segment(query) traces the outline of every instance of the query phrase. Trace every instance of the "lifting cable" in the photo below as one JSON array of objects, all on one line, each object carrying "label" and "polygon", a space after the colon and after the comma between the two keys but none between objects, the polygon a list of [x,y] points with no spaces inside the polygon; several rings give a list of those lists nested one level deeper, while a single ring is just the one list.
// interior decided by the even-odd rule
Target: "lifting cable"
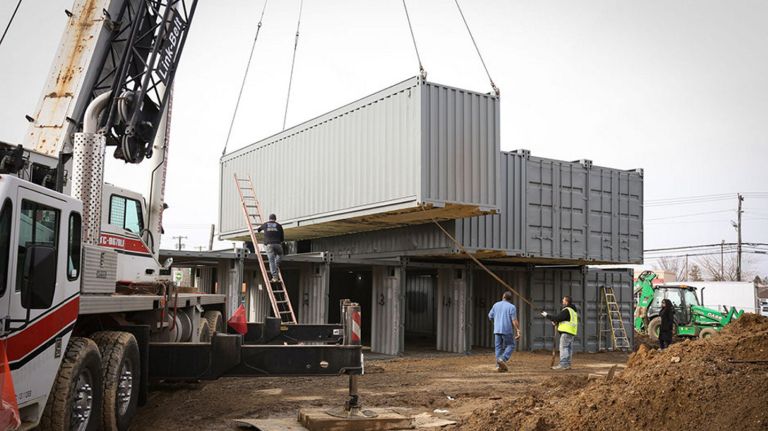
[{"label": "lifting cable", "polygon": [[[521,294],[482,263],[473,255],[466,250],[463,245],[442,226],[437,220],[430,216],[431,221],[458,247],[461,252],[465,254],[477,264],[482,269],[486,272],[493,278],[507,289],[519,297],[523,301],[534,309],[537,308],[532,302]],[[420,207],[426,214],[427,210],[423,204]]]},{"label": "lifting cable", "polygon": [[22,2],[22,0],[19,0],[14,10],[6,27],[3,32],[2,36],[0,38],[0,44],[1,46],[11,25]]},{"label": "lifting cable", "polygon": [[256,44],[262,24],[262,22],[268,0],[265,0],[257,27],[256,33],[253,42],[243,78],[230,124],[224,147],[222,153],[222,157],[225,155],[231,135],[231,134],[236,117],[243,92],[252,60]]},{"label": "lifting cable", "polygon": [[295,40],[290,74],[287,95],[286,99],[284,117],[282,130],[285,130],[286,123],[290,97],[296,54],[299,38],[299,33],[301,18],[303,7],[303,0],[300,0],[300,8],[298,16],[297,27],[295,36]]},{"label": "lifting cable", "polygon": [[403,6],[407,20],[412,40],[417,58],[419,65],[419,72],[422,79],[426,79],[427,73],[424,68],[422,64],[417,45],[410,18],[405,0],[402,0]]},{"label": "lifting cable", "polygon": [[500,96],[500,91],[492,79],[482,55],[476,42],[471,31],[467,21],[464,15],[458,0],[454,0],[463,21],[478,55],[484,69],[490,82],[490,84],[496,96]]}]

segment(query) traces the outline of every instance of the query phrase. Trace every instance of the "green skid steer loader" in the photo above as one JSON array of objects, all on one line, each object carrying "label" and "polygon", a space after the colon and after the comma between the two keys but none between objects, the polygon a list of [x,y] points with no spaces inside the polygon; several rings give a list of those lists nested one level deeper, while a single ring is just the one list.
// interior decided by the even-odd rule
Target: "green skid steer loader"
[{"label": "green skid steer loader", "polygon": [[636,306],[634,317],[634,328],[637,333],[646,334],[653,340],[657,340],[661,323],[660,313],[662,299],[669,299],[675,307],[675,325],[674,334],[679,337],[700,338],[706,338],[719,332],[723,327],[743,314],[743,310],[738,310],[734,307],[721,311],[701,306],[696,293],[696,288],[681,284],[653,286],[652,281],[657,275],[650,271],[643,271],[635,283]]}]

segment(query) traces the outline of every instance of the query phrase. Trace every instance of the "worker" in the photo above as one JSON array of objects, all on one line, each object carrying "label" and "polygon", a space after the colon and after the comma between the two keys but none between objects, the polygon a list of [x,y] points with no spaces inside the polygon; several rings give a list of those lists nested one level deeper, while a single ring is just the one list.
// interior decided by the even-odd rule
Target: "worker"
[{"label": "worker", "polygon": [[515,306],[512,302],[512,296],[511,292],[507,291],[503,293],[502,300],[495,303],[488,314],[489,320],[493,320],[494,329],[495,343],[496,369],[500,372],[506,372],[508,368],[506,363],[510,358],[516,346],[516,340],[520,338],[521,334]]},{"label": "worker", "polygon": [[669,299],[662,299],[662,306],[660,313],[661,323],[658,336],[660,349],[664,349],[670,345],[672,341],[674,320],[675,320],[674,311],[674,307],[672,303]]},{"label": "worker", "polygon": [[557,326],[557,330],[560,334],[560,363],[556,366],[552,367],[553,370],[567,370],[571,368],[572,347],[573,341],[578,331],[578,316],[577,311],[573,304],[570,296],[564,296],[562,299],[562,310],[557,316],[553,316],[545,311],[540,312],[542,316],[552,321],[552,324]]},{"label": "worker", "polygon": [[268,222],[264,223],[257,228],[258,232],[264,231],[264,241],[270,268],[271,276],[271,283],[279,282],[279,268],[283,253],[283,249],[282,244],[284,240],[284,234],[282,225],[276,221],[276,214],[270,214]]}]

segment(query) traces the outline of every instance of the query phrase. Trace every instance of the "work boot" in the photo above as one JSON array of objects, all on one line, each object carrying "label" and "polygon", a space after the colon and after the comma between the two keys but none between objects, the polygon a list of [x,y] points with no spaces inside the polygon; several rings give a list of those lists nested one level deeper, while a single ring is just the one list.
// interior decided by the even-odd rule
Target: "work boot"
[{"label": "work boot", "polygon": [[274,283],[278,283],[279,281],[280,280],[276,277],[274,275],[271,279],[271,282]]},{"label": "work boot", "polygon": [[499,372],[507,372],[508,370],[508,368],[506,364],[501,358],[497,358],[497,364]]},{"label": "work boot", "polygon": [[553,370],[564,370],[565,368],[560,365],[557,365],[550,368]]}]

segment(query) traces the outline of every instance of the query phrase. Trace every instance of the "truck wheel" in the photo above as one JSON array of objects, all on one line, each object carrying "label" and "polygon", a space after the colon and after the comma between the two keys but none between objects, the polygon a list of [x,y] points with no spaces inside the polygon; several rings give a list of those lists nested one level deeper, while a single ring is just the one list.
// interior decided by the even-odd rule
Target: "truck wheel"
[{"label": "truck wheel", "polygon": [[660,329],[661,323],[661,317],[654,317],[649,323],[647,327],[647,332],[650,339],[654,341],[658,340],[659,336]]},{"label": "truck wheel", "polygon": [[211,332],[209,322],[206,318],[201,318],[199,323],[198,336],[198,342],[205,343],[211,343]]},{"label": "truck wheel", "polygon": [[203,317],[208,320],[211,339],[214,334],[220,332],[225,333],[224,322],[223,317],[221,312],[213,310],[209,310],[204,312]]},{"label": "truck wheel", "polygon": [[700,339],[705,339],[718,334],[717,330],[713,328],[705,328],[700,331],[699,336]]},{"label": "truck wheel", "polygon": [[90,339],[78,337],[71,337],[65,354],[60,366],[40,422],[39,429],[44,431],[63,430],[88,431],[101,429],[102,381],[101,359],[97,345]]},{"label": "truck wheel", "polygon": [[91,338],[96,342],[101,353],[102,360],[104,397],[102,420],[104,430],[113,431],[122,431],[127,430],[137,408],[140,379],[140,359],[138,345],[134,336],[130,333],[117,331],[104,331],[93,334]]}]

